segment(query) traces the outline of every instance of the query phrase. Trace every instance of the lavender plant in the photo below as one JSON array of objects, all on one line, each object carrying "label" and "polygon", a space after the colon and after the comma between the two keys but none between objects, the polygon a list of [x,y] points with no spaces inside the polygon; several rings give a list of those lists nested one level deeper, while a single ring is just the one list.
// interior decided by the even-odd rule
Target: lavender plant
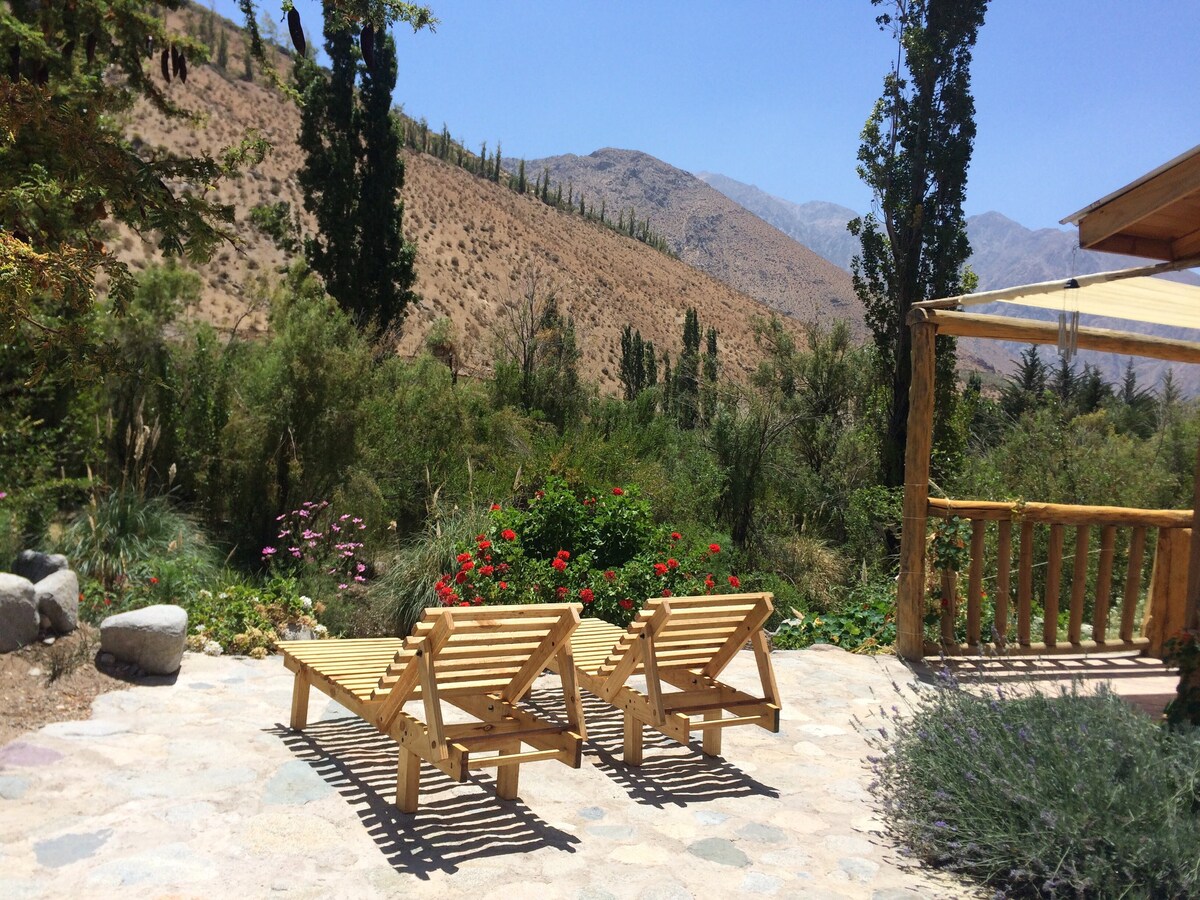
[{"label": "lavender plant", "polygon": [[919,690],[911,710],[881,710],[885,723],[872,733],[879,755],[870,757],[875,777],[870,789],[882,806],[891,835],[922,861],[980,879],[995,889],[998,897],[1174,898],[1200,896],[1200,730],[1168,731],[1106,689],[1086,695],[1075,686],[1056,695],[1010,696],[995,687],[982,694],[962,690],[946,672],[936,690]]}]

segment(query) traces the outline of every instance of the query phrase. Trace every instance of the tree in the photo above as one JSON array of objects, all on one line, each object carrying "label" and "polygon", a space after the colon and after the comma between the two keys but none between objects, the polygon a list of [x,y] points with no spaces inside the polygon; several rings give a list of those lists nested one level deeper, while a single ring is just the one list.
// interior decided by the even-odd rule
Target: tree
[{"label": "tree", "polygon": [[[373,322],[385,329],[399,323],[413,295],[415,247],[402,239],[402,207],[398,197],[405,173],[390,107],[397,69],[394,43],[386,30],[376,37],[373,69],[360,63],[354,28],[343,26],[332,8],[325,9],[325,49],[331,65],[328,77],[308,59],[297,59],[295,73],[303,100],[299,142],[306,159],[298,176],[306,209],[315,216],[319,233],[306,239],[306,254],[312,268],[323,278],[327,290],[362,328]],[[361,74],[361,96],[354,89]]]},{"label": "tree", "polygon": [[1001,394],[1001,408],[1010,419],[1015,420],[1028,411],[1044,405],[1048,382],[1048,368],[1040,356],[1037,345],[1030,345],[1022,354],[1016,372],[1007,379]]},{"label": "tree", "polygon": [[[877,17],[881,28],[892,27],[897,40],[897,61],[885,78],[883,93],[863,128],[857,172],[872,191],[879,212],[855,219],[847,227],[861,242],[861,251],[852,262],[854,289],[863,302],[876,345],[887,397],[881,459],[884,484],[894,487],[903,485],[909,387],[911,380],[911,340],[907,317],[914,302],[964,293],[969,286],[962,267],[970,253],[962,207],[975,132],[973,100],[970,89],[971,52],[986,12],[987,0],[894,0],[895,12]],[[953,342],[939,337],[937,417],[935,439],[944,434],[953,410],[954,356]],[[892,4],[887,0],[871,0],[874,5]]]},{"label": "tree", "polygon": [[673,400],[679,426],[685,429],[691,429],[696,426],[699,416],[700,350],[701,331],[696,309],[690,308],[685,311],[685,319],[683,329],[683,349],[675,366]]},{"label": "tree", "polygon": [[217,67],[224,73],[228,65],[228,35],[226,29],[222,26],[218,40],[216,63]]}]

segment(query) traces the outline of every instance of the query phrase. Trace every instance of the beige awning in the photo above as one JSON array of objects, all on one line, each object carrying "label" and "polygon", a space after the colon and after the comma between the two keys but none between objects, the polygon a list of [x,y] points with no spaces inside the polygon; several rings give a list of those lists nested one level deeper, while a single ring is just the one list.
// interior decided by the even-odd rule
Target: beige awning
[{"label": "beige awning", "polygon": [[917,307],[934,308],[970,307],[995,303],[1016,306],[1034,307],[1068,314],[1077,311],[1081,314],[1190,329],[1200,329],[1200,286],[1151,277],[1140,273],[1153,270],[1163,271],[1163,266],[1096,274],[918,303]]}]

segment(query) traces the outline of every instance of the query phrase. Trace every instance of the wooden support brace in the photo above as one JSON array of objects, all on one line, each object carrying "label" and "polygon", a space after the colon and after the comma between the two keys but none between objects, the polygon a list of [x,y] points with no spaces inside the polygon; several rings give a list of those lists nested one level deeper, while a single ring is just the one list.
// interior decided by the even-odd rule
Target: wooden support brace
[{"label": "wooden support brace", "polygon": [[[703,728],[702,748],[705,755],[712,756],[720,756],[722,741],[722,728]],[[722,719],[722,710],[718,709],[704,712],[704,721],[710,721]]]},{"label": "wooden support brace", "polygon": [[422,690],[422,697],[425,710],[431,749],[435,760],[444,760],[448,758],[449,750],[444,734],[441,706],[431,654],[418,650],[417,664]]},{"label": "wooden support brace", "polygon": [[301,730],[306,727],[309,698],[310,683],[306,668],[301,667],[295,672],[290,720],[290,728],[297,730]]},{"label": "wooden support brace", "polygon": [[770,654],[768,639],[765,633],[760,628],[750,637],[763,690],[763,699],[773,705],[779,705],[779,694]]},{"label": "wooden support brace", "polygon": [[664,709],[662,687],[659,677],[652,629],[648,626],[639,636],[643,644],[641,653],[647,686],[647,692],[651,713],[650,723],[656,726],[664,725],[666,717]]},{"label": "wooden support brace", "polygon": [[557,665],[559,670],[565,702],[567,719],[574,732],[586,740],[587,736],[586,723],[582,709],[582,703],[570,640],[559,649],[557,656]]},{"label": "wooden support brace", "polygon": [[[519,775],[519,761],[510,764],[500,765],[497,770],[496,779],[496,789],[498,797],[505,800],[516,800],[518,795]],[[500,748],[501,756],[519,753],[521,744],[519,740]]]},{"label": "wooden support brace", "polygon": [[416,813],[418,806],[421,759],[418,755],[402,746],[399,750],[397,777],[397,797],[396,804],[401,811],[407,813]]},{"label": "wooden support brace", "polygon": [[642,723],[636,719],[630,711],[626,710],[624,714],[624,762],[631,766],[640,766],[643,761],[643,732]]}]

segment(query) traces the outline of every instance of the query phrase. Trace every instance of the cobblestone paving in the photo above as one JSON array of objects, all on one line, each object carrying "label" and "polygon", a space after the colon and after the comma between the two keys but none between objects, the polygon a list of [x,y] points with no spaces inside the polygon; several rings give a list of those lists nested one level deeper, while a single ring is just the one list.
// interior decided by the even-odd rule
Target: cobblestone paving
[{"label": "cobblestone paving", "polygon": [[[737,895],[885,900],[967,896],[966,889],[936,874],[911,869],[883,835],[865,787],[867,747],[852,718],[871,723],[893,695],[892,683],[914,677],[894,659],[858,657],[830,647],[773,654],[784,707],[779,735],[748,726],[726,730],[722,758],[712,759],[647,732],[643,767],[620,764],[621,715],[591,698],[586,706],[591,737],[579,771],[549,761],[522,766],[520,801],[498,801],[489,773],[457,785],[428,766],[423,773],[421,811],[411,816],[395,811],[395,745],[314,690],[308,730],[298,734],[287,729],[292,678],[279,662],[187,656],[174,685],[135,688],[98,697],[89,721],[53,724],[0,748],[0,897],[324,897],[463,896],[486,898],[704,898]],[[727,680],[749,688],[757,682],[752,655],[745,653],[731,665]],[[553,713],[549,680],[532,698]]]}]

